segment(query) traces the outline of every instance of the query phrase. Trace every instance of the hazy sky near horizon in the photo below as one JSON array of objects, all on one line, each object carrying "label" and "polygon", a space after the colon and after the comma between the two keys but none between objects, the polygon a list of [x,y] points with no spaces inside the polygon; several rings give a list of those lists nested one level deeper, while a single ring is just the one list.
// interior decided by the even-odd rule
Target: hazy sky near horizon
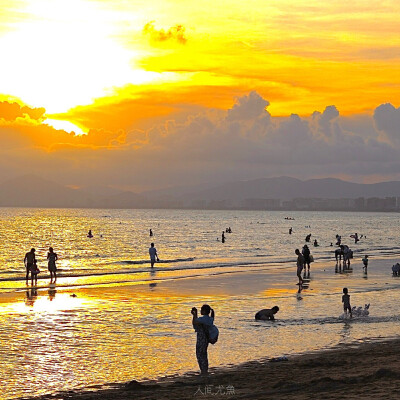
[{"label": "hazy sky near horizon", "polygon": [[363,182],[400,179],[400,97],[400,3],[396,0],[315,1],[295,0],[248,1],[134,0],[4,0],[0,2],[0,49],[3,56],[0,66],[0,180],[30,172],[77,188],[88,183],[109,184],[119,188],[138,190],[184,184],[209,183],[285,175],[303,178],[331,176]]}]

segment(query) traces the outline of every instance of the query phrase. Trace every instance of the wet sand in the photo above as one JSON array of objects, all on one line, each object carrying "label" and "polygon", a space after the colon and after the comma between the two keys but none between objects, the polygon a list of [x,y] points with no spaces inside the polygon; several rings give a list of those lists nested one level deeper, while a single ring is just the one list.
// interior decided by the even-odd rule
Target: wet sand
[{"label": "wet sand", "polygon": [[[380,343],[365,343],[356,348],[352,345],[343,345],[338,349],[296,356],[287,354],[288,361],[272,362],[268,360],[248,362],[229,368],[223,367],[212,369],[207,381],[192,373],[149,381],[142,380],[164,375],[159,363],[165,349],[159,347],[155,364],[151,364],[141,377],[123,366],[136,360],[143,366],[136,353],[123,352],[118,364],[107,364],[106,358],[99,364],[121,374],[110,373],[107,379],[99,382],[123,382],[129,379],[140,379],[141,382],[92,386],[80,383],[80,389],[61,392],[60,380],[51,390],[52,394],[44,395],[35,399],[179,399],[202,398],[275,399],[296,399],[377,398],[400,398],[400,360],[399,340]],[[372,267],[370,279],[363,280],[360,263],[354,263],[355,272],[348,276],[334,273],[334,263],[318,263],[313,269],[313,288],[303,293],[304,299],[299,303],[295,296],[294,273],[292,268],[278,272],[249,271],[211,276],[160,281],[155,288],[143,285],[60,288],[53,302],[46,298],[46,290],[42,291],[45,296],[39,298],[33,307],[26,307],[23,302],[24,293],[13,293],[3,297],[4,307],[9,303],[11,308],[18,306],[14,311],[39,309],[39,314],[47,315],[49,305],[62,314],[67,310],[78,308],[85,318],[91,309],[102,310],[101,304],[108,309],[113,305],[120,305],[131,313],[136,309],[142,313],[149,300],[154,304],[166,298],[170,304],[178,292],[186,308],[191,307],[192,296],[203,295],[231,299],[230,295],[240,293],[240,297],[250,296],[266,287],[274,289],[263,293],[257,302],[288,303],[280,312],[278,322],[292,321],[284,314],[290,312],[289,306],[295,307],[298,319],[310,314],[322,316],[320,307],[330,315],[341,312],[341,290],[345,281],[352,288],[356,285],[362,287],[377,285],[382,288],[385,281],[393,285],[398,283],[389,274],[375,275]],[[314,336],[288,335],[287,329],[283,336],[274,336],[274,330],[254,330],[261,338],[260,356],[253,359],[284,353],[271,353],[271,349],[281,343],[296,340],[301,352],[307,351],[307,341],[313,340]],[[229,341],[227,329],[216,346],[210,346],[210,366],[222,361],[216,353],[234,354],[238,346],[248,356],[252,349],[244,337],[245,332],[238,330],[243,335]],[[181,339],[167,349],[168,356],[163,359],[169,366],[175,358],[180,364],[188,360],[181,360],[189,354],[197,371],[194,355],[194,334],[190,328],[187,336],[191,339],[188,344]],[[344,323],[338,325],[338,341],[352,330],[351,336],[353,341],[368,337],[376,340],[379,334],[367,327],[364,335],[357,334],[360,324]],[[217,307],[219,327],[231,326],[233,322],[222,306]],[[364,294],[352,292],[357,305],[364,304]],[[326,292],[325,285],[333,296],[325,296],[328,303],[322,303],[320,294]],[[91,359],[69,354],[86,366]],[[323,322],[318,334],[326,336],[327,323]],[[239,320],[239,325],[250,321],[254,313],[248,312],[250,319]],[[74,373],[74,362],[69,361],[69,372]],[[230,356],[230,362],[240,363],[241,359]],[[65,353],[61,353],[53,361],[65,359]],[[381,260],[382,265],[392,265],[390,260]],[[280,297],[288,291],[292,292],[291,297]],[[36,393],[33,387],[23,398],[27,400],[28,393]],[[88,368],[86,373],[90,375],[97,372]],[[309,335],[307,329],[299,327],[305,335]],[[185,345],[191,352],[183,352]],[[71,387],[79,387],[75,380]],[[185,314],[177,318],[184,321]],[[77,294],[76,298],[70,296],[73,292]],[[391,335],[396,334],[398,330],[393,330]],[[195,300],[200,303],[200,296]],[[175,346],[182,346],[181,351]],[[268,340],[273,341],[269,347]],[[129,320],[135,316],[130,314]],[[127,341],[132,341],[129,335]]]},{"label": "wet sand", "polygon": [[159,399],[222,398],[253,399],[330,399],[361,399],[400,398],[400,339],[378,343],[367,343],[356,347],[352,346],[293,357],[289,357],[288,361],[272,362],[268,360],[261,362],[249,362],[230,369],[213,370],[207,379],[188,375],[177,378],[167,378],[157,381],[139,383],[134,381],[104,389],[89,388],[85,391],[66,392],[35,398],[41,400],[58,398],[86,400],[109,399]]}]

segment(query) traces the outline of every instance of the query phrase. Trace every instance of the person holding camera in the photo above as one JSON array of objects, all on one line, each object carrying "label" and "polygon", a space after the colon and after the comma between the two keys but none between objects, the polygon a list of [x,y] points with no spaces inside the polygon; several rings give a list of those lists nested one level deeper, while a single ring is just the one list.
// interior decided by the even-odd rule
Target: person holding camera
[{"label": "person holding camera", "polygon": [[209,327],[213,326],[215,314],[213,309],[207,304],[204,304],[201,308],[201,317],[198,317],[198,312],[196,307],[192,307],[191,313],[193,317],[192,321],[193,327],[197,333],[196,350],[196,355],[199,366],[200,367],[201,375],[208,375],[208,350],[209,338],[208,331]]}]

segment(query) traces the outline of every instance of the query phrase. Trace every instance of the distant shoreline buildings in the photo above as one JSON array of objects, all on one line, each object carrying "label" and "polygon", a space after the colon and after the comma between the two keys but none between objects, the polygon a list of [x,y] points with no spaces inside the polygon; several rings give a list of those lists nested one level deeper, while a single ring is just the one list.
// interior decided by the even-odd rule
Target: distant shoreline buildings
[{"label": "distant shoreline buildings", "polygon": [[400,212],[400,197],[387,197],[383,198],[373,197],[368,198],[360,197],[358,198],[340,198],[336,199],[314,198],[295,198],[291,200],[273,199],[246,199],[238,204],[232,204],[229,200],[213,201],[208,201],[202,200],[194,201],[188,206],[181,205],[181,208],[225,210],[226,209],[280,211],[371,211],[394,212]]},{"label": "distant shoreline buildings", "polygon": [[16,178],[0,184],[0,207],[53,208],[135,209],[186,209],[209,210],[256,210],[279,211],[361,211],[384,212],[400,212],[400,181],[383,182],[374,184],[358,184],[331,178],[315,179],[304,181],[290,177],[268,178],[258,180],[233,182],[214,186],[179,187],[140,192],[123,191],[106,186],[90,186],[79,188],[72,188],[31,175]]},{"label": "distant shoreline buildings", "polygon": [[321,198],[302,198],[300,197],[289,200],[276,199],[252,198],[234,202],[229,200],[196,200],[186,201],[159,199],[155,199],[136,202],[130,202],[128,201],[123,203],[102,201],[96,203],[86,204],[72,202],[68,204],[46,204],[41,202],[34,204],[13,204],[0,202],[0,207],[5,208],[80,208],[107,209],[176,209],[199,210],[232,210],[277,211],[339,211],[348,212],[352,211],[363,212],[400,212],[400,197],[387,197],[383,198],[375,197],[366,198],[362,197],[356,198],[333,198],[329,199]]}]

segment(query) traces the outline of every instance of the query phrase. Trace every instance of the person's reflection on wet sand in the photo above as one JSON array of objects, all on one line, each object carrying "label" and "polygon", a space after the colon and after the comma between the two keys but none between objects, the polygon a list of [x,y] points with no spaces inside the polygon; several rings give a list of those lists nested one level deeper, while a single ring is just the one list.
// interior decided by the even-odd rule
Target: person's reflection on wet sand
[{"label": "person's reflection on wet sand", "polygon": [[25,304],[28,306],[34,307],[33,306],[37,298],[37,289],[35,288],[31,288],[26,290],[26,293]]},{"label": "person's reflection on wet sand", "polygon": [[54,284],[51,284],[49,287],[48,294],[50,302],[51,301],[55,298],[56,292],[57,294],[56,288]]}]

